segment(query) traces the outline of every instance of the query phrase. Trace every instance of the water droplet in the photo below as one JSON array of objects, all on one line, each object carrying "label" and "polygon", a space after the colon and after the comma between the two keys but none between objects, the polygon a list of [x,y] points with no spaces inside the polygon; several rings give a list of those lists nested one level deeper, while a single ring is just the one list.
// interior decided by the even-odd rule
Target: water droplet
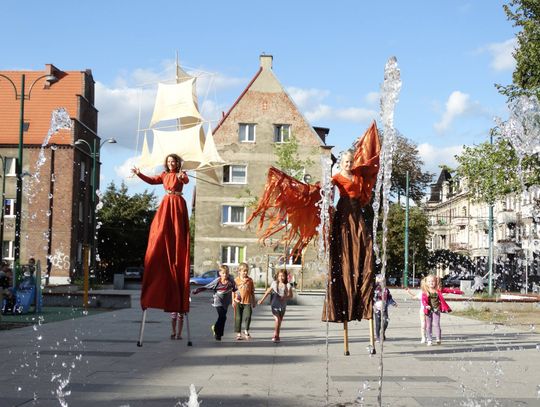
[{"label": "water droplet", "polygon": [[18,386],[20,387],[17,387],[17,391],[20,391],[18,392],[22,391],[22,387]]},{"label": "water droplet", "polygon": [[37,340],[42,340],[42,335],[39,335],[37,338]]}]

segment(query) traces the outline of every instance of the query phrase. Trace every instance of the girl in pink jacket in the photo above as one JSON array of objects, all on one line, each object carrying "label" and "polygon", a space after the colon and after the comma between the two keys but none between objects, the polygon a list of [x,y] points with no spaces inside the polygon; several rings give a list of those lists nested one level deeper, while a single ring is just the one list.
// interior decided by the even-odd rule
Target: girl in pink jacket
[{"label": "girl in pink jacket", "polygon": [[446,288],[441,288],[440,281],[435,275],[430,274],[424,278],[424,282],[422,285],[422,304],[425,316],[425,325],[427,340],[427,346],[432,346],[432,328],[435,328],[436,343],[440,344],[441,342],[440,314],[443,313],[451,312],[451,309],[445,300],[442,294],[444,293],[463,294],[461,290]]}]

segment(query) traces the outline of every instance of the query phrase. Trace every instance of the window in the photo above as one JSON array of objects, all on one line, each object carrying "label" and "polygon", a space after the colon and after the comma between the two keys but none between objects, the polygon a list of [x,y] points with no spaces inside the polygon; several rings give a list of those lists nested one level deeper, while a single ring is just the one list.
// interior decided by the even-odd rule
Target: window
[{"label": "window", "polygon": [[279,143],[281,143],[288,142],[290,137],[290,127],[292,127],[288,124],[279,124],[274,126],[274,142]]},{"label": "window", "polygon": [[244,262],[246,257],[245,253],[246,251],[244,246],[222,246],[222,254],[221,259],[222,264],[231,265],[237,265],[241,262]]},{"label": "window", "polygon": [[80,222],[83,222],[83,215],[84,209],[83,202],[79,202],[79,212],[78,217]]},{"label": "window", "polygon": [[77,246],[77,262],[82,263],[83,255],[83,245],[80,241]]},{"label": "window", "polygon": [[4,202],[4,216],[9,217],[13,217],[16,215],[15,210],[15,199],[10,199],[5,199]]},{"label": "window", "polygon": [[241,206],[224,205],[222,208],[222,224],[245,224],[245,218],[246,212],[245,207]]},{"label": "window", "polygon": [[239,141],[242,142],[255,142],[256,136],[256,124],[246,124],[240,123],[239,126]]},{"label": "window", "polygon": [[12,241],[3,241],[3,246],[2,244],[3,251],[2,255],[4,260],[13,260],[14,258],[14,242]]},{"label": "window", "polygon": [[86,170],[86,163],[83,161],[81,161],[80,164],[80,181],[85,182]]},{"label": "window", "polygon": [[223,169],[223,183],[236,184],[247,184],[247,165],[225,165]]},{"label": "window", "polygon": [[16,176],[16,162],[17,162],[16,158],[10,157],[6,157],[5,160],[5,164],[6,176]]}]

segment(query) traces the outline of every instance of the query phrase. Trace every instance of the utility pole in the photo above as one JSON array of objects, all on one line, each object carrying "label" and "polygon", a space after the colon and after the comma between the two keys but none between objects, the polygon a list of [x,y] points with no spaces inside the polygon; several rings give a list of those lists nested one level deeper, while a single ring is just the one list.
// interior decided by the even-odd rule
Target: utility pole
[{"label": "utility pole", "polygon": [[409,170],[406,173],[406,197],[405,220],[405,226],[404,249],[404,269],[403,286],[408,288],[408,262],[409,252],[408,248],[409,244]]}]

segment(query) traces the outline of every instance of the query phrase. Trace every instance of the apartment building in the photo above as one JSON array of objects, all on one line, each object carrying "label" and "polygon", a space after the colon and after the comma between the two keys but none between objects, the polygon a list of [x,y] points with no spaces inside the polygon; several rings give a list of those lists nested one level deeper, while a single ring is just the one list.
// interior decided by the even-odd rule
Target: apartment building
[{"label": "apartment building", "polygon": [[[2,259],[13,263],[15,259],[15,232],[17,185],[16,165],[20,147],[22,151],[22,190],[20,240],[20,263],[25,264],[31,256],[40,261],[42,272],[49,275],[51,283],[65,283],[81,270],[83,258],[83,245],[93,243],[92,212],[93,214],[91,170],[95,162],[96,180],[99,180],[99,138],[97,134],[97,123],[98,113],[94,105],[94,80],[90,70],[78,71],[64,71],[48,63],[43,71],[0,71],[0,155],[3,163],[2,180],[3,203],[1,220],[2,246]],[[51,123],[51,113],[57,108],[64,108],[70,116],[72,125],[70,129],[60,130],[47,139]],[[22,143],[18,140],[21,122],[23,127]],[[85,140],[76,144],[76,140]],[[21,110],[24,114],[21,121]]]},{"label": "apartment building", "polygon": [[292,271],[297,282],[310,286],[323,285],[324,279],[318,268],[315,245],[310,245],[301,256],[283,263],[287,248],[276,244],[278,238],[269,241],[267,246],[261,246],[256,235],[256,223],[246,228],[246,222],[252,211],[252,204],[262,194],[268,170],[276,161],[275,144],[287,143],[293,134],[299,144],[299,155],[304,160],[309,158],[313,163],[303,174],[313,182],[321,180],[321,156],[331,157],[331,147],[325,144],[329,129],[312,127],[298,109],[277,78],[273,70],[273,56],[261,54],[259,70],[213,131],[216,145],[220,155],[228,164],[219,170],[220,185],[197,182],[194,208],[196,216],[194,267],[196,275],[215,267],[219,264],[227,264],[233,268],[241,262],[249,263],[254,278],[260,281],[271,277],[272,269],[285,266]]}]

